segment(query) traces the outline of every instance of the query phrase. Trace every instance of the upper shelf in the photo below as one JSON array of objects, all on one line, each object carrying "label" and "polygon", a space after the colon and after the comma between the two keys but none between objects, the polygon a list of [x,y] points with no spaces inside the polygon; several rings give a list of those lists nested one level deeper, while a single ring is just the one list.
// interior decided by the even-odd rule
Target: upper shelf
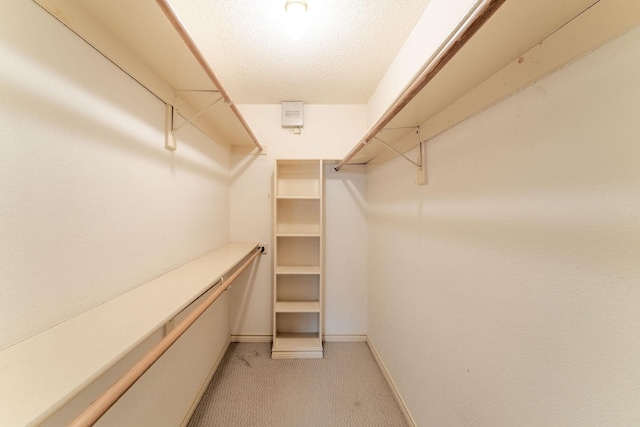
[{"label": "upper shelf", "polygon": [[[165,0],[130,0],[126,2],[97,0],[33,0],[166,103],[175,107],[184,118],[189,119],[204,110],[192,123],[213,140],[226,145],[254,145],[261,149],[259,142],[178,19]],[[219,97],[221,101],[207,109]],[[174,126],[179,126],[182,119],[177,119]]]},{"label": "upper shelf", "polygon": [[386,112],[367,132],[337,167],[347,164],[382,164],[398,155],[373,138],[381,139],[402,154],[414,148],[422,141],[427,141],[556,69],[637,25],[640,21],[640,2],[633,0],[572,0],[568,1],[546,0],[508,0],[501,5],[463,45],[441,64],[425,64],[426,71],[430,66],[436,68],[423,86],[416,90],[417,81],[424,73],[408,85]]}]

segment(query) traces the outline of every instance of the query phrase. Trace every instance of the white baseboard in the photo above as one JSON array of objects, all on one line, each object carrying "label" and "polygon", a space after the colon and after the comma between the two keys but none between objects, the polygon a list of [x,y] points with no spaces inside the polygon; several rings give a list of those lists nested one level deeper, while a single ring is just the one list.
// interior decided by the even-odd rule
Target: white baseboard
[{"label": "white baseboard", "polygon": [[[367,342],[367,335],[326,335],[322,337],[324,342]],[[231,342],[238,343],[267,342],[272,342],[272,335],[231,335]]]},{"label": "white baseboard", "polygon": [[394,396],[407,423],[412,427],[416,427],[416,424],[411,415],[408,409],[397,388],[384,364],[381,359],[375,347],[367,335],[366,342],[385,379],[389,386]]},{"label": "white baseboard", "polygon": [[367,335],[324,335],[323,340],[325,342],[367,342]]},{"label": "white baseboard", "polygon": [[272,335],[231,335],[231,342],[238,343],[255,343],[268,342],[272,342]]}]

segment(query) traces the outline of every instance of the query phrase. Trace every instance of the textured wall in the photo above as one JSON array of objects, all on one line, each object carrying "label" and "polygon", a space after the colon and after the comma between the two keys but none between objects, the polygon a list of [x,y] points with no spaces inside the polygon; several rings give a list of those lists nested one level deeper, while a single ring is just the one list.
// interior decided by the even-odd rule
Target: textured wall
[{"label": "textured wall", "polygon": [[367,335],[367,244],[368,240],[367,207],[366,195],[367,191],[367,176],[364,169],[345,167],[336,174],[330,167],[325,169],[325,190],[327,201],[325,207],[325,223],[326,227],[325,242],[326,283],[325,294],[325,327],[327,335]]},{"label": "textured wall", "polygon": [[164,150],[164,105],[156,98],[32,2],[12,0],[4,3],[0,21],[0,125],[3,152],[0,163],[0,348],[34,333],[120,294],[227,242],[229,235],[229,153],[189,127],[181,129],[175,154]]},{"label": "textured wall", "polygon": [[445,133],[428,144],[428,186],[414,185],[415,169],[400,158],[369,172],[369,334],[419,426],[627,426],[640,424],[640,333],[640,144],[640,80],[640,30],[633,31]]}]

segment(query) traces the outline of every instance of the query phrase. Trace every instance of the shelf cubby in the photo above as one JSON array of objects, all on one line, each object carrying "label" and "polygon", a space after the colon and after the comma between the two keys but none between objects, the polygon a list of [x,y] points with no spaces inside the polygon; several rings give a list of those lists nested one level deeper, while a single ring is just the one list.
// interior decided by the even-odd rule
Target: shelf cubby
[{"label": "shelf cubby", "polygon": [[320,198],[321,194],[322,184],[321,176],[322,176],[321,164],[316,160],[279,160],[276,172],[275,182],[276,194],[276,198],[285,197],[313,197]]},{"label": "shelf cubby", "polygon": [[276,239],[276,257],[278,266],[295,266],[299,267],[306,266],[320,266],[320,236],[278,236]]},{"label": "shelf cubby", "polygon": [[278,216],[278,220],[276,224],[276,233],[278,236],[287,235],[319,235],[321,228],[320,219],[321,215],[320,208],[320,199],[316,198],[304,199],[279,198],[276,202],[276,212]]},{"label": "shelf cubby", "polygon": [[280,313],[276,313],[277,323],[276,335],[281,334],[319,334],[318,322],[319,320],[319,312],[282,312]]},{"label": "shelf cubby", "polygon": [[276,280],[276,302],[287,301],[320,301],[320,293],[319,274],[311,274],[309,275],[277,275]]}]

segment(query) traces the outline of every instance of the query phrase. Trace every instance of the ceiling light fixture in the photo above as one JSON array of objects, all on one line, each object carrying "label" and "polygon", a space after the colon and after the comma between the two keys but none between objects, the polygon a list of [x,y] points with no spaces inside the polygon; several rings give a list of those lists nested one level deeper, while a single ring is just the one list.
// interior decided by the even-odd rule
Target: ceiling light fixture
[{"label": "ceiling light fixture", "polygon": [[306,13],[308,8],[306,0],[287,0],[285,4],[285,8],[287,15],[286,21],[287,23],[287,30],[290,36],[296,41],[300,39],[306,30]]}]

